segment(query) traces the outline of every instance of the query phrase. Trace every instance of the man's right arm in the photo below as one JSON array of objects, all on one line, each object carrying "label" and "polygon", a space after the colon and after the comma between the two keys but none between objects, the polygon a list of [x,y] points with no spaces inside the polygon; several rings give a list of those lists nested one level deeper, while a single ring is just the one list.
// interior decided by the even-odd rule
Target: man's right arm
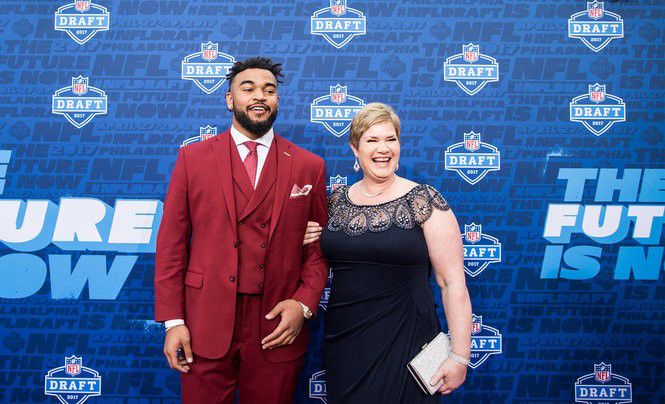
[{"label": "man's right arm", "polygon": [[166,330],[166,331],[179,325],[184,325],[185,323],[183,319],[174,319],[172,320],[168,320],[164,321],[164,326]]},{"label": "man's right arm", "polygon": [[155,271],[155,320],[159,322],[185,318],[184,305],[184,278],[189,259],[191,228],[192,227],[188,199],[188,182],[185,149],[180,149],[171,177],[170,183],[165,200],[163,214],[156,242]]},{"label": "man's right arm", "polygon": [[[184,296],[185,290],[184,279],[189,259],[191,233],[192,229],[188,198],[188,183],[186,157],[185,149],[180,149],[171,177],[171,180],[164,203],[164,209],[156,243],[155,272],[155,321],[164,322],[167,329],[164,345],[164,353],[170,367],[184,373],[190,370],[189,364],[193,361],[189,331],[184,324],[185,313],[184,302]],[[181,348],[185,359],[180,358],[178,353]]]}]

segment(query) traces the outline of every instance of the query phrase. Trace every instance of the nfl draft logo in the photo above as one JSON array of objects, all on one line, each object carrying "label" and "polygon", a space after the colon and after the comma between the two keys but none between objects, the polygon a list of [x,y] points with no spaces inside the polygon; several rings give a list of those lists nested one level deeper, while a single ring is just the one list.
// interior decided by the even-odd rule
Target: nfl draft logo
[{"label": "nfl draft logo", "polygon": [[104,91],[95,87],[88,86],[89,79],[80,75],[72,78],[72,85],[58,90],[52,95],[52,113],[58,115],[63,115],[71,124],[80,129],[92,120],[96,115],[105,115],[107,112],[107,97]]},{"label": "nfl draft logo", "polygon": [[575,384],[575,402],[591,404],[600,402],[607,403],[632,403],[632,385],[627,378],[617,374],[612,373],[612,365],[602,362],[599,364],[594,364],[594,372],[578,378]]},{"label": "nfl draft logo", "polygon": [[502,353],[502,336],[497,329],[483,324],[482,316],[478,316],[472,313],[472,325],[471,330],[472,334],[471,339],[471,349],[470,362],[469,366],[474,369],[481,365],[492,355],[498,354]]},{"label": "nfl draft logo", "polygon": [[624,28],[622,18],[617,14],[604,10],[604,2],[592,1],[594,2],[587,2],[587,10],[573,14],[568,21],[568,38],[579,38],[588,48],[595,52],[598,52],[603,49],[614,39],[624,37]]},{"label": "nfl draft logo", "polygon": [[469,184],[474,185],[484,178],[488,172],[500,170],[500,153],[496,147],[481,141],[481,134],[473,132],[468,133],[464,133],[464,141],[452,145],[447,148],[445,152],[445,170],[455,171]]},{"label": "nfl draft logo", "polygon": [[218,51],[218,44],[209,41],[201,44],[201,51],[189,55],[184,58],[182,62],[182,79],[193,81],[199,88],[207,94],[211,94],[224,84],[226,80],[226,76],[235,62],[235,58],[227,54]]},{"label": "nfl draft logo", "polygon": [[335,86],[330,86],[330,94],[316,98],[312,103],[310,111],[311,118],[311,122],[321,124],[331,133],[339,138],[349,131],[351,121],[356,113],[365,106],[364,101],[357,97],[347,94],[347,86],[342,86],[338,84]]},{"label": "nfl draft logo", "polygon": [[339,175],[337,175],[333,177],[329,177],[329,184],[327,187],[327,191],[331,193],[335,191],[337,189],[342,186],[346,186],[347,184],[347,176],[342,176],[338,174]]},{"label": "nfl draft logo", "polygon": [[446,59],[444,63],[444,81],[454,82],[466,93],[472,96],[482,90],[487,83],[492,82],[497,82],[499,79],[499,66],[495,59],[479,52],[479,45],[471,43],[462,46],[462,53],[457,54]]},{"label": "nfl draft logo", "polygon": [[311,34],[323,36],[326,41],[336,48],[339,49],[349,43],[355,36],[366,34],[366,22],[364,14],[358,10],[347,7],[347,0],[330,0],[330,6],[317,11],[310,17],[310,26]]},{"label": "nfl draft logo", "polygon": [[77,357],[73,355],[69,357],[65,357],[65,365],[49,370],[45,378],[45,395],[56,397],[61,404],[79,404],[83,403],[90,397],[101,395],[101,377],[98,372],[90,368],[82,366],[82,357]]},{"label": "nfl draft logo", "polygon": [[110,18],[109,13],[105,7],[95,4],[88,0],[74,0],[72,3],[59,7],[55,14],[54,27],[56,31],[64,31],[77,43],[81,45],[90,40],[97,32],[109,30]]},{"label": "nfl draft logo", "polygon": [[624,122],[626,119],[626,109],[625,104],[622,98],[606,93],[606,86],[597,83],[587,86],[589,90],[587,94],[583,94],[573,98],[570,104],[570,120],[574,122],[580,122],[594,135],[599,136],[606,132],[615,122]]},{"label": "nfl draft logo", "polygon": [[471,277],[475,277],[485,270],[490,264],[501,262],[502,248],[501,244],[498,239],[482,232],[482,225],[472,224],[463,226],[465,230],[462,236],[463,241],[464,261],[464,268],[466,273]]},{"label": "nfl draft logo", "polygon": [[200,132],[198,136],[191,137],[182,142],[181,147],[183,147],[193,143],[195,143],[209,139],[217,135],[217,127],[207,125],[204,127],[200,127]]},{"label": "nfl draft logo", "polygon": [[326,388],[325,375],[325,370],[317,372],[313,374],[309,380],[309,397],[321,400],[322,402],[327,404]]}]

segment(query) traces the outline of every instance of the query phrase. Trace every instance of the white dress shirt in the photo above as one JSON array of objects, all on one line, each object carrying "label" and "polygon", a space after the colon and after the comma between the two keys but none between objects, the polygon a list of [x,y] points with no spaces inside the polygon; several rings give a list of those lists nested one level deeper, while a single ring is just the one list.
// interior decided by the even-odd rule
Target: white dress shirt
[{"label": "white dress shirt", "polygon": [[[240,157],[243,162],[249,153],[249,148],[242,143],[249,141],[254,141],[258,143],[257,152],[258,159],[256,176],[254,186],[255,189],[260,178],[260,174],[267,158],[270,148],[274,138],[274,133],[272,128],[263,136],[255,140],[249,138],[238,130],[233,126],[231,126],[230,133],[238,150]],[[163,323],[167,330],[179,325],[185,324],[184,319],[174,319],[172,320],[167,320]]]},{"label": "white dress shirt", "polygon": [[267,158],[270,148],[274,138],[274,133],[272,128],[263,136],[255,140],[249,138],[239,131],[233,126],[231,126],[230,133],[237,147],[240,157],[243,162],[249,153],[249,149],[242,143],[249,141],[253,141],[258,143],[257,152],[258,160],[256,176],[254,184],[253,183],[255,189],[257,185],[260,177],[260,174]]}]

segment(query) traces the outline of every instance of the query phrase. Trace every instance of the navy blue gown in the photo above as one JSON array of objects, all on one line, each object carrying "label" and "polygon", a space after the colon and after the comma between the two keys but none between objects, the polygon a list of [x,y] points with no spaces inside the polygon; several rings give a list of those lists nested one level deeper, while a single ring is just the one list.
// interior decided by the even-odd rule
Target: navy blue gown
[{"label": "navy blue gown", "polygon": [[429,281],[431,265],[424,235],[421,226],[431,215],[433,209],[448,210],[449,206],[442,196],[433,188],[427,185],[418,185],[406,194],[392,201],[377,205],[354,205],[348,197],[348,187],[344,186],[335,190],[329,200],[329,222],[321,236],[321,244],[333,271],[331,294],[325,318],[325,362],[328,403],[439,403],[439,395],[431,396],[424,394],[406,368],[407,364],[420,350],[423,345],[435,337],[441,330]]}]

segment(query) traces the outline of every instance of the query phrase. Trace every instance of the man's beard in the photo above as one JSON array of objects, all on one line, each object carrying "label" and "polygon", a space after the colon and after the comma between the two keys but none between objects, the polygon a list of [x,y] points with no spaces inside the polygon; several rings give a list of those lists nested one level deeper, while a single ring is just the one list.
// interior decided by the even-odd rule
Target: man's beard
[{"label": "man's beard", "polygon": [[278,111],[277,109],[271,111],[270,115],[262,121],[254,122],[256,121],[251,120],[248,114],[238,108],[234,105],[233,113],[236,120],[240,126],[255,136],[260,137],[266,134],[272,127],[277,117]]}]

